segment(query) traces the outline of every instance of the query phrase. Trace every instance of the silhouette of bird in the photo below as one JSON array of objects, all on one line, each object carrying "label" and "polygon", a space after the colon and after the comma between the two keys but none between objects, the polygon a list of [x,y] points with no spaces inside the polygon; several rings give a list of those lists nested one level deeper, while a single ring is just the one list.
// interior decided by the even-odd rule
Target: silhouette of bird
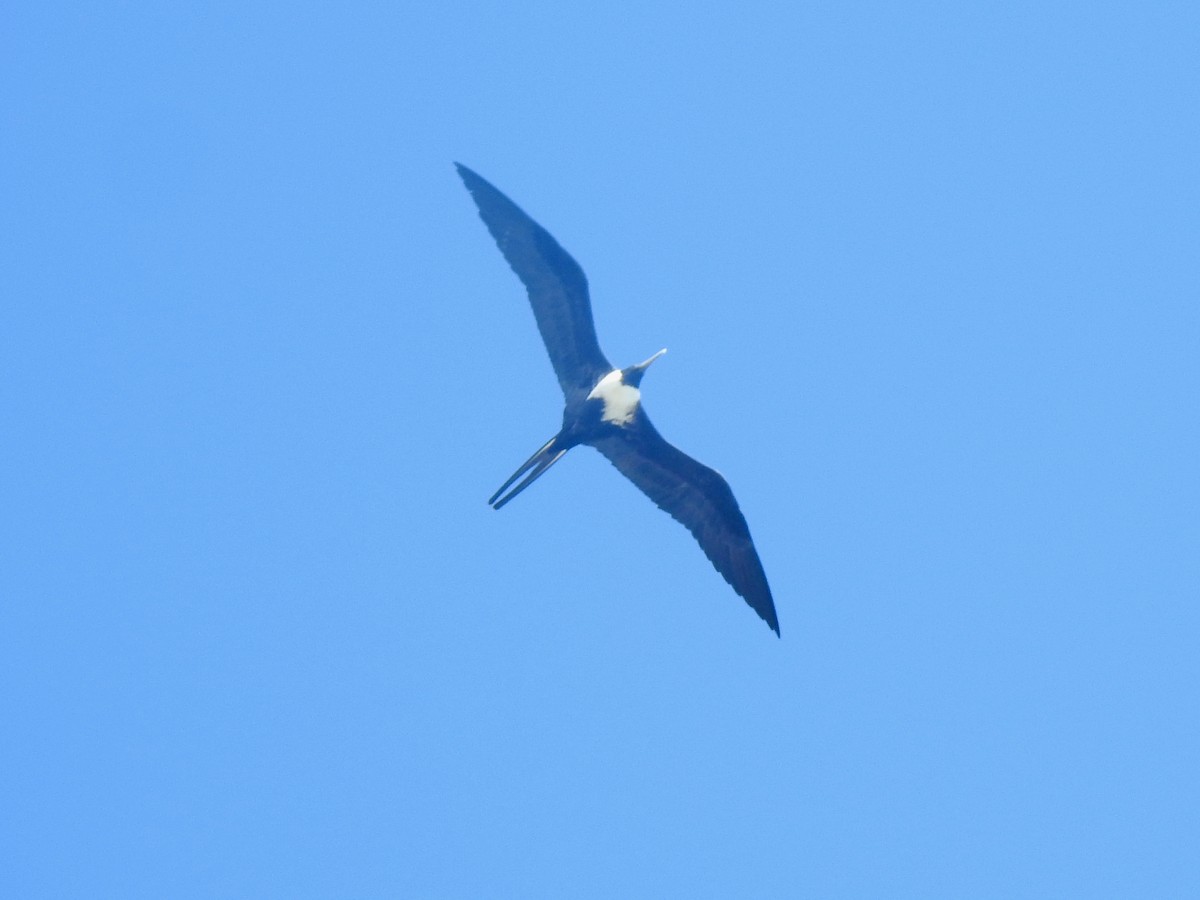
[{"label": "silhouette of bird", "polygon": [[779,624],[771,592],[745,519],[727,482],[721,475],[678,450],[658,433],[642,407],[639,387],[647,368],[666,350],[661,350],[639,364],[616,369],[601,352],[593,323],[587,280],[580,266],[552,236],[495,187],[467,167],[456,163],[457,170],[505,259],[526,288],[534,317],[565,398],[561,429],[514,472],[487,502],[498,510],[539,478],[571,448],[584,443],[595,448],[658,506],[686,527],[719,573],[778,636]]}]

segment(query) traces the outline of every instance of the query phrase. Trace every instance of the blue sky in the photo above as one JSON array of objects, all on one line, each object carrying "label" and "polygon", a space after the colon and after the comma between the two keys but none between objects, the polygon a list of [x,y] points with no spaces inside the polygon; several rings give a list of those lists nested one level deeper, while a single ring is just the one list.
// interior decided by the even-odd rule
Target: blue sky
[{"label": "blue sky", "polygon": [[[16,897],[1191,896],[1199,890],[1200,363],[1200,84],[1195,55],[1200,23],[1195,4],[667,4],[582,9],[558,4],[17,4],[0,32],[0,495],[1,894]],[[688,535],[585,447],[499,514],[484,500],[558,426],[561,399],[525,300],[453,171],[453,159],[477,169],[545,225],[587,270],[603,349],[621,365],[670,347],[642,384],[647,408],[669,439],[727,475],[748,518],[774,590],[784,637],[778,641],[717,576]]]}]

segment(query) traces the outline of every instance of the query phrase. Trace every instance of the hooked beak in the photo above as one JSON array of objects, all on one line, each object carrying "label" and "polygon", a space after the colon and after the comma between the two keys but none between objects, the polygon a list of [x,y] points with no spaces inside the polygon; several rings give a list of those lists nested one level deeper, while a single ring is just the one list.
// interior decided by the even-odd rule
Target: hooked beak
[{"label": "hooked beak", "polygon": [[647,368],[659,357],[667,352],[665,348],[656,353],[645,361],[622,370],[622,380],[627,384],[635,388],[639,386]]},{"label": "hooked beak", "polygon": [[634,369],[641,371],[643,371],[658,358],[666,353],[667,349],[663,348],[646,360],[632,367]]}]

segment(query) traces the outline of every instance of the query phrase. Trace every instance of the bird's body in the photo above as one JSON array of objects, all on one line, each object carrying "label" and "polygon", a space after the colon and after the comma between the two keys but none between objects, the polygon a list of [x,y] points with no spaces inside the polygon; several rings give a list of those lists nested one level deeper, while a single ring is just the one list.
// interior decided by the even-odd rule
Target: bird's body
[{"label": "bird's body", "polygon": [[779,627],[771,593],[745,521],[726,481],[717,473],[678,450],[660,436],[642,409],[640,385],[645,369],[666,351],[662,349],[644,362],[621,369],[613,367],[600,351],[593,324],[586,279],[581,268],[557,243],[554,238],[487,181],[460,164],[457,169],[505,258],[525,285],[536,321],[566,399],[561,430],[537,451],[488,500],[498,510],[523,491],[573,447],[584,443],[597,449],[654,502],[687,527],[718,571],[778,635]]},{"label": "bird's body", "polygon": [[597,400],[603,405],[599,415],[602,421],[615,426],[628,425],[640,404],[640,390],[626,383],[622,377],[620,370],[614,370],[602,378],[588,395],[587,400]]}]

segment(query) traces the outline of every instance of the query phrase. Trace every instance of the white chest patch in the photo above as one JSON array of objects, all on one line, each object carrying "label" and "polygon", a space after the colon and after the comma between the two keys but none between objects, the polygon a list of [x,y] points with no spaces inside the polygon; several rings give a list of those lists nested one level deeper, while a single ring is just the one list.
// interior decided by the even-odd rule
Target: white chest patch
[{"label": "white chest patch", "polygon": [[602,420],[615,425],[626,425],[631,421],[640,401],[640,392],[638,388],[623,383],[620,370],[614,370],[603,377],[588,395],[588,399],[600,399],[603,403]]}]

